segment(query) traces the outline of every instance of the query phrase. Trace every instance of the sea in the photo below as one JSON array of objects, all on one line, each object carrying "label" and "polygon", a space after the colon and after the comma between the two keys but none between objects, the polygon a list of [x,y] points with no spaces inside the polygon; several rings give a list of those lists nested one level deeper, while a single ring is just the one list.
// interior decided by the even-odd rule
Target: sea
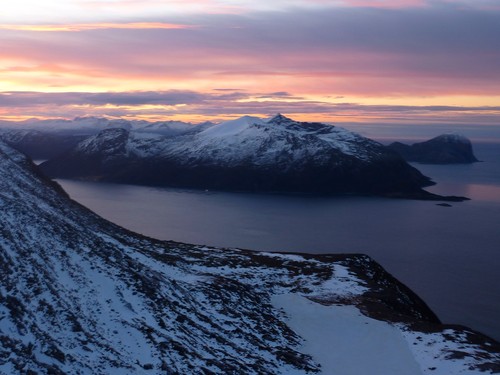
[{"label": "sea", "polygon": [[500,143],[483,142],[474,144],[474,152],[481,162],[463,165],[413,165],[436,182],[428,191],[445,195],[469,196],[469,201],[454,203],[449,207],[438,205],[440,202],[368,197],[318,197],[294,195],[239,193],[151,187],[63,180],[57,180],[72,198],[107,219],[131,230],[154,238],[214,246],[270,251],[313,253],[362,253],[370,256],[419,295],[444,323],[465,325],[500,341]]}]

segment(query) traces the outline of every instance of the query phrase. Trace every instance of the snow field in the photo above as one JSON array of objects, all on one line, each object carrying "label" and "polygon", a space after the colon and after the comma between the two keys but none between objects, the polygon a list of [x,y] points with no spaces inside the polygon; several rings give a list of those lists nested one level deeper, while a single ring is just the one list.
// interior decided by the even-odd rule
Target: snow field
[{"label": "snow field", "polygon": [[422,375],[420,367],[416,361],[405,340],[398,329],[390,324],[372,319],[362,315],[355,306],[326,306],[309,300],[298,294],[284,294],[272,296],[272,302],[275,307],[283,310],[288,318],[287,324],[304,339],[302,351],[311,355],[321,365],[323,375],[358,375],[362,374],[379,375]]}]

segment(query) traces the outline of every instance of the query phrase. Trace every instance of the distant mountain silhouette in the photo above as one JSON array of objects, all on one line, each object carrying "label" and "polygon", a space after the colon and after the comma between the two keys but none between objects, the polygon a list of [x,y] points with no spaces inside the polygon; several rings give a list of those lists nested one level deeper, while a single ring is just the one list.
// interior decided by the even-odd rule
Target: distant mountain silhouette
[{"label": "distant mountain silhouette", "polygon": [[444,134],[427,141],[408,145],[399,142],[395,142],[386,147],[401,155],[406,160],[412,162],[416,162],[428,164],[447,164],[472,163],[478,161],[473,152],[472,145],[469,139],[463,136],[455,134]]}]

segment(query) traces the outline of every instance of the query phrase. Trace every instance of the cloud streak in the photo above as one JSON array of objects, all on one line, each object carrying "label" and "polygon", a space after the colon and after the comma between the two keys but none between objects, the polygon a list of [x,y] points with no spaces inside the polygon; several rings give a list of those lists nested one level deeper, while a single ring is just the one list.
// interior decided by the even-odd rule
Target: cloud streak
[{"label": "cloud streak", "polygon": [[28,31],[39,32],[78,32],[92,30],[127,29],[134,29],[138,30],[143,29],[182,29],[195,27],[191,25],[187,25],[170,23],[152,22],[136,22],[132,23],[108,23],[68,24],[42,24],[22,25],[24,24],[13,25],[6,24],[0,25],[0,30]]},{"label": "cloud streak", "polygon": [[[20,31],[8,31],[0,43],[3,55],[24,63],[25,67],[55,65],[70,68],[75,75],[81,73],[82,82],[103,77],[135,81],[155,80],[158,85],[190,81],[197,88],[202,80],[222,80],[240,87],[249,76],[273,76],[276,83],[282,77],[288,77],[289,85],[278,82],[277,90],[296,91],[298,80],[311,79],[311,87],[321,80],[329,86],[316,85],[319,90],[340,94],[362,94],[363,86],[371,96],[371,87],[378,87],[379,95],[426,94],[426,86],[432,95],[437,92],[446,93],[462,85],[463,91],[477,93],[478,88],[484,88],[486,94],[491,94],[500,79],[500,50],[496,47],[500,35],[500,12],[445,10],[438,9],[406,10],[349,9],[322,11],[286,12],[282,14],[264,13],[252,17],[232,16],[218,16],[193,19],[193,23],[203,25],[195,28],[184,25],[145,23],[74,26],[78,33],[53,32],[45,38]],[[255,89],[251,81],[246,88]]]},{"label": "cloud streak", "polygon": [[445,122],[468,123],[474,121],[486,124],[498,123],[500,115],[500,106],[452,106],[370,105],[354,103],[311,100],[295,96],[285,92],[253,93],[241,91],[223,91],[215,90],[211,93],[173,90],[161,92],[108,92],[104,93],[78,92],[45,93],[37,92],[0,92],[0,117],[8,112],[11,116],[16,114],[43,118],[60,117],[61,111],[74,117],[91,114],[95,115],[117,117],[136,117],[149,119],[170,118],[182,119],[193,118],[225,119],[246,114],[268,115],[280,112],[290,114],[299,119],[310,120],[343,122],[350,121],[378,121],[390,118],[392,122],[430,123]]}]

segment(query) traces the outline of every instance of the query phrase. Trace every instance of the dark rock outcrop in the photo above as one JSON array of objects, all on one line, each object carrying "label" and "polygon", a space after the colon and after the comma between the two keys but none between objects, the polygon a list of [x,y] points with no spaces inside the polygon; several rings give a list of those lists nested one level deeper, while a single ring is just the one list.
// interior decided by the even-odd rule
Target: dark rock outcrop
[{"label": "dark rock outcrop", "polygon": [[87,135],[71,134],[62,134],[44,132],[36,130],[2,130],[0,133],[0,139],[9,145],[33,159],[50,159],[70,150],[83,140],[89,136]]},{"label": "dark rock outcrop", "polygon": [[427,141],[408,145],[398,142],[394,142],[386,147],[398,153],[406,160],[412,162],[417,162],[427,164],[448,164],[471,163],[478,161],[473,152],[472,145],[469,139],[463,136],[452,134],[444,134]]}]

